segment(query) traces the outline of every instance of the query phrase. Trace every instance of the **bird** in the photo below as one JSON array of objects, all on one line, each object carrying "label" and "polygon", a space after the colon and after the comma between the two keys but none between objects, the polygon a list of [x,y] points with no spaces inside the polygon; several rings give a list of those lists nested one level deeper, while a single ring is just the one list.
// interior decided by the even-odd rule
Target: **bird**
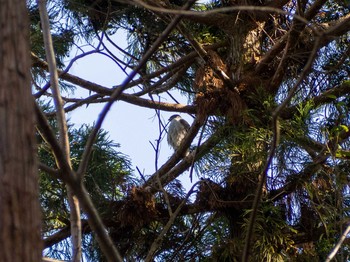
[{"label": "bird", "polygon": [[[170,124],[168,128],[167,141],[170,146],[176,151],[180,146],[182,141],[190,128],[190,124],[179,115],[175,114],[176,115],[172,115],[169,119]],[[186,156],[187,156],[189,152],[187,150]]]}]

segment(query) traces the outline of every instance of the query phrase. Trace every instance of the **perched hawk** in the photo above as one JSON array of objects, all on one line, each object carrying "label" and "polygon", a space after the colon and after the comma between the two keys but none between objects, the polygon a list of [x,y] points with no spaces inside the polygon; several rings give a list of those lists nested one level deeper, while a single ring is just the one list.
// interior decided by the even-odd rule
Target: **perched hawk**
[{"label": "perched hawk", "polygon": [[[170,124],[168,130],[167,140],[169,145],[176,151],[180,146],[182,141],[186,135],[190,127],[189,123],[185,120],[180,117],[182,116],[175,114],[177,115],[173,115],[169,118]],[[186,155],[188,154],[187,152]]]}]

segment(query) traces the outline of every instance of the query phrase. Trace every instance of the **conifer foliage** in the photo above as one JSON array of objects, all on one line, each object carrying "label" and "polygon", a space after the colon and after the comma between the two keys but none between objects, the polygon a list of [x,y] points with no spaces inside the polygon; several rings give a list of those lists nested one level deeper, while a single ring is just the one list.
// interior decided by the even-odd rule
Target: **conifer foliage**
[{"label": "conifer foliage", "polygon": [[[121,259],[132,261],[322,261],[330,260],[345,261],[349,258],[349,239],[341,236],[348,228],[349,207],[350,151],[350,14],[348,1],[302,0],[216,0],[200,1],[162,0],[158,1],[136,0],[125,1],[119,0],[48,0],[47,5],[60,88],[66,114],[84,105],[103,104],[103,110],[94,126],[69,126],[70,155],[68,160],[58,143],[59,126],[55,117],[58,111],[53,105],[43,38],[42,22],[36,1],[27,1],[30,25],[32,89],[37,105],[38,130],[37,134],[40,177],[40,199],[43,215],[43,238],[46,249],[43,255],[58,259],[72,259],[70,208],[67,201],[67,190],[72,190],[82,207],[81,225],[83,257],[91,261],[117,261]],[[120,101],[154,111],[159,118],[160,138],[164,135],[164,111],[193,115],[194,121],[181,147],[164,163],[158,163],[155,174],[141,174],[131,168],[132,159],[127,157],[100,127],[111,105]],[[93,54],[107,57],[125,71],[125,79],[112,88],[88,81],[69,71],[71,64],[81,58]],[[186,191],[178,178],[187,170],[193,181],[193,187]],[[72,48],[78,48],[89,43],[90,49],[67,61]],[[127,49],[121,48],[117,36],[122,30],[127,36]],[[180,104],[172,97],[179,93],[188,99],[188,104]],[[90,91],[86,98],[74,94],[77,89]],[[189,147],[191,154],[181,158]],[[159,143],[153,147],[158,153]]]}]

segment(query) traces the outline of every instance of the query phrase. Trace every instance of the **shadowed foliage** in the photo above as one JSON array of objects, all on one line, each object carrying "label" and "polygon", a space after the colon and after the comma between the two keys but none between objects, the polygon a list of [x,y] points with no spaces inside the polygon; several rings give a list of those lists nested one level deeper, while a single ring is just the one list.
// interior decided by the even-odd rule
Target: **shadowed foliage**
[{"label": "shadowed foliage", "polygon": [[[125,86],[126,91],[116,99],[161,113],[171,111],[196,115],[192,130],[197,138],[191,145],[192,153],[183,159],[176,153],[153,174],[138,174],[130,168],[130,160],[117,150],[118,145],[109,139],[106,131],[100,131],[94,145],[84,180],[87,189],[111,237],[124,258],[129,261],[151,260],[160,261],[240,261],[248,234],[250,241],[249,261],[324,261],[348,225],[349,207],[349,195],[350,121],[349,117],[350,69],[350,16],[347,1],[293,1],[214,0],[195,3],[188,11],[181,11],[181,20],[139,71],[136,78]],[[128,1],[50,0],[48,4],[56,53],[60,68],[65,69],[64,63],[73,46],[91,45],[89,50],[78,54],[82,57],[94,53],[108,58],[128,73],[136,67],[187,1]],[[64,183],[51,175],[43,168],[40,174],[41,200],[44,217],[44,238],[48,254],[53,257],[69,259],[69,214]],[[79,107],[96,103],[106,103],[113,92],[121,88],[121,84],[111,88],[84,80],[68,72],[60,72],[60,79],[64,92],[65,108],[67,112]],[[33,90],[43,91],[39,101],[50,102],[51,93],[41,90],[48,79],[42,45],[40,26],[35,2],[28,2],[31,25]],[[78,168],[91,127],[70,127],[71,157],[74,170]],[[105,261],[83,213],[84,255],[91,261]],[[40,161],[48,167],[57,168],[49,145],[38,136]],[[191,176],[200,179],[188,198],[179,178],[187,169],[195,172]],[[347,238],[336,256],[337,261],[345,261],[349,255],[349,242]],[[121,49],[118,37],[121,31],[127,34],[127,49]],[[89,91],[89,95],[82,98],[73,94],[72,87]],[[256,210],[252,209],[259,184],[261,189],[260,203]],[[179,104],[173,97],[179,93],[187,98],[188,105]],[[184,204],[169,228],[167,224],[181,204]],[[160,138],[166,123],[159,116]],[[255,210],[256,219],[250,219]],[[157,238],[166,231],[165,237]],[[45,110],[48,117],[53,114]]]}]

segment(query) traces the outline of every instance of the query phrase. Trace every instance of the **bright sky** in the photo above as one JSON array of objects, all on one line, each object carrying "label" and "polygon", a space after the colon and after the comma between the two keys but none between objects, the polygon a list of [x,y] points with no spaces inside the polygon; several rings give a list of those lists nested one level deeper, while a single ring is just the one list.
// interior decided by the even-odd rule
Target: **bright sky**
[{"label": "bright sky", "polygon": [[[154,110],[129,104],[121,101],[116,101],[107,116],[103,124],[102,128],[108,131],[111,139],[121,145],[119,150],[130,157],[136,174],[137,176],[136,165],[144,175],[149,175],[154,173],[155,169],[155,152],[150,142],[155,143],[159,136],[158,120]],[[110,88],[113,86],[121,84],[125,78],[125,74],[121,70],[115,63],[105,56],[98,54],[91,54],[77,61],[73,66],[69,72],[84,79],[104,86]],[[88,123],[91,124],[97,120],[103,105],[92,105],[80,107],[67,115],[77,126]],[[168,145],[165,137],[161,143],[161,152],[158,164],[158,168],[162,166],[174,151]],[[125,35],[119,34],[117,45],[126,47]],[[160,112],[165,124],[168,118],[175,112]],[[81,92],[79,87],[75,94],[76,97],[84,97],[88,96],[88,92]],[[187,171],[181,178],[185,183],[187,188],[190,185]],[[175,97],[182,103],[187,103],[186,98],[182,97],[179,94]],[[181,114],[191,125],[192,119],[189,115]],[[76,53],[76,50],[72,52],[72,59]]]}]

